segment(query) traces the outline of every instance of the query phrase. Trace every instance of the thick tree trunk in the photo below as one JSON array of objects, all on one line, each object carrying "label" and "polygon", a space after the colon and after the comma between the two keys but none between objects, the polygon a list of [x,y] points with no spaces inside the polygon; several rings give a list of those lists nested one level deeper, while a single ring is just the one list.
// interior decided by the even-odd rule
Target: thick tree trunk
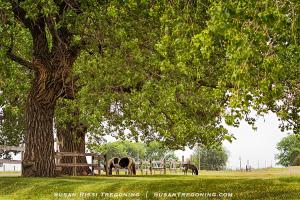
[{"label": "thick tree trunk", "polygon": [[28,98],[26,114],[27,126],[27,131],[25,137],[25,143],[26,143],[24,156],[22,166],[22,176],[54,176],[55,163],[54,162],[54,146],[53,127],[53,123],[54,111],[55,103],[53,102],[46,105],[43,104],[36,99],[37,98],[36,94],[37,88],[33,85]]},{"label": "thick tree trunk", "polygon": [[[62,10],[56,15],[46,15],[40,14],[33,19],[29,18],[26,10],[21,5],[23,1],[11,1],[12,11],[17,22],[19,22],[30,32],[32,39],[32,61],[28,61],[13,53],[13,46],[8,50],[6,55],[11,59],[35,73],[35,77],[29,94],[25,116],[26,116],[25,151],[22,166],[22,176],[55,176],[54,171],[55,167],[54,156],[53,121],[55,107],[57,99],[61,97],[74,99],[74,81],[71,75],[72,67],[79,54],[81,49],[84,44],[72,44],[74,34],[70,32],[67,27],[63,25],[58,27],[56,26],[63,17],[67,10],[73,10],[74,6],[72,3],[60,2],[56,4]],[[51,40],[48,40],[48,30],[51,36]],[[50,48],[49,43],[52,43]]]},{"label": "thick tree trunk", "polygon": [[65,97],[67,89],[66,88],[67,83],[63,79],[69,75],[67,74],[69,67],[64,67],[63,65],[59,68],[55,69],[40,63],[35,63],[36,70],[35,77],[27,100],[27,104],[25,116],[26,120],[25,145],[25,149],[24,158],[22,164],[22,176],[44,176],[48,177],[55,176],[54,142],[53,127],[54,112],[57,99],[61,97]]},{"label": "thick tree trunk", "polygon": [[[83,124],[77,123],[73,123],[69,122],[71,123],[67,123],[66,127],[61,128],[63,127],[58,128],[57,132],[57,136],[60,143],[61,144],[59,148],[61,152],[70,152],[85,153],[85,138],[86,128]],[[87,175],[91,173],[91,171],[89,167],[77,167],[77,175]],[[73,167],[63,167],[62,170],[62,174],[65,175],[72,175],[73,171]],[[61,161],[63,163],[72,163],[73,159],[72,157],[63,157]],[[77,163],[87,163],[86,157],[77,157],[76,159]]]}]

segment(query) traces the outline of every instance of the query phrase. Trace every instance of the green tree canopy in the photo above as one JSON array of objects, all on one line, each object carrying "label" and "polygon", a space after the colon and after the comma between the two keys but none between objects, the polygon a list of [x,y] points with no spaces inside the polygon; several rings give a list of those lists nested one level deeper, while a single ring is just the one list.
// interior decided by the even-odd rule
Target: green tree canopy
[{"label": "green tree canopy", "polygon": [[219,0],[213,2],[209,9],[210,18],[207,22],[207,26],[205,30],[194,37],[200,42],[201,50],[209,57],[221,53],[225,56],[218,60],[226,69],[227,76],[236,86],[230,90],[231,94],[229,105],[232,108],[228,110],[233,118],[227,117],[233,122],[240,117],[245,116],[250,123],[253,123],[253,119],[249,116],[250,108],[254,108],[260,114],[266,113],[270,110],[276,113],[278,117],[282,120],[281,129],[291,130],[295,133],[299,133],[299,79],[300,71],[299,65],[300,51],[299,47],[300,31],[300,22],[299,18],[300,8],[300,2],[295,0],[290,1],[286,0],[280,1],[265,0],[257,1],[235,1]]},{"label": "green tree canopy", "polygon": [[[112,134],[120,139],[129,139],[147,141],[160,140],[166,145],[175,149],[182,148],[187,145],[193,146],[196,142],[210,144],[231,138],[221,123],[221,116],[226,98],[227,88],[217,84],[221,80],[222,70],[219,66],[207,62],[193,44],[192,37],[193,32],[201,31],[206,25],[201,21],[207,17],[205,10],[200,3],[196,5],[173,3],[161,3],[157,2],[153,4],[129,5],[113,4],[115,15],[107,17],[109,21],[114,22],[115,26],[106,26],[102,28],[109,34],[103,45],[103,56],[96,55],[82,54],[78,60],[75,68],[82,78],[78,82],[85,86],[79,92],[79,104],[83,114],[83,118],[91,125],[91,131],[96,132]],[[200,15],[192,19],[188,15],[196,11]],[[130,10],[131,15],[122,12],[124,6]],[[128,20],[129,25],[124,24],[124,19]],[[126,129],[131,131],[125,135]],[[100,129],[100,124],[105,124]],[[197,27],[198,22],[202,25]],[[190,50],[185,49],[186,45]]]},{"label": "green tree canopy", "polygon": [[286,167],[292,165],[294,161],[296,161],[297,156],[299,156],[300,154],[300,140],[299,136],[292,134],[282,139],[277,145],[277,150],[280,152],[276,155],[276,159],[278,159],[278,163],[276,163]]},{"label": "green tree canopy", "polygon": [[13,66],[7,69],[6,65],[5,60],[0,59],[0,110],[3,112],[0,112],[0,144],[5,145],[18,146],[20,143],[24,143],[24,133],[25,127],[24,110],[25,106],[26,92],[29,88],[29,82],[28,84],[29,77],[27,73],[24,74],[23,70],[12,63],[9,64]]}]

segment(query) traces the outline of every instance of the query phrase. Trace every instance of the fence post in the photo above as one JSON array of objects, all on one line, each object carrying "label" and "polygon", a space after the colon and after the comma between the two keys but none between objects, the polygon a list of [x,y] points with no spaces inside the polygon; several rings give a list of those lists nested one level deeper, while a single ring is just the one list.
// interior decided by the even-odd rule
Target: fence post
[{"label": "fence post", "polygon": [[[23,161],[24,155],[24,151],[25,150],[21,151],[21,174],[23,174]],[[25,148],[25,147],[24,146],[24,148]]]},{"label": "fence post", "polygon": [[[73,176],[76,176],[77,174],[77,167],[75,166],[73,166]],[[75,165],[77,161],[76,156],[73,156],[73,164]]]},{"label": "fence post", "polygon": [[182,169],[182,165],[183,165],[185,161],[184,156],[182,156],[182,161],[180,165],[180,172],[182,172],[181,169]]},{"label": "fence post", "polygon": [[[61,162],[61,160],[62,156],[58,156],[56,162],[57,160],[56,166],[60,164]],[[62,171],[62,167],[58,167],[59,171],[61,172]]]},{"label": "fence post", "polygon": [[105,153],[104,157],[105,161],[105,166],[106,176],[108,176],[108,163],[107,156]]},{"label": "fence post", "polygon": [[164,173],[166,176],[166,160],[164,158]]},{"label": "fence post", "polygon": [[160,166],[159,164],[160,174],[162,174],[162,168],[163,162],[164,161],[160,160]]},{"label": "fence post", "polygon": [[149,163],[146,159],[146,166],[145,164],[146,168],[145,166],[146,171],[146,175],[148,175],[148,168],[149,170],[148,165]]},{"label": "fence post", "polygon": [[150,159],[150,175],[152,175],[152,159]]},{"label": "fence post", "polygon": [[96,175],[94,173],[94,156],[92,156],[92,162],[91,160],[92,164],[92,168],[91,166],[92,170],[92,175]]},{"label": "fence post", "polygon": [[[173,163],[173,168],[175,166],[175,168],[174,168],[175,170],[174,171],[175,173],[177,173],[177,161],[175,161],[175,163]],[[175,164],[175,165],[174,164]]]},{"label": "fence post", "polygon": [[101,166],[100,157],[98,154],[97,160],[98,158],[97,162],[98,166],[98,174],[100,177],[101,173]]}]

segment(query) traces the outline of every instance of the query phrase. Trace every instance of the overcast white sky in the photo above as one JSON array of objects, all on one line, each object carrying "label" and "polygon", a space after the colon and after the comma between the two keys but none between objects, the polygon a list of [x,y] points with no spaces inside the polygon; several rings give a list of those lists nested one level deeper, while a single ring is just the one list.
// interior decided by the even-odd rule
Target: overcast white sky
[{"label": "overcast white sky", "polygon": [[[248,159],[250,165],[255,168],[260,167],[268,167],[272,165],[274,167],[276,163],[275,158],[275,154],[278,153],[276,149],[276,145],[283,137],[287,136],[287,133],[282,133],[278,127],[279,123],[277,118],[275,114],[272,113],[267,115],[263,118],[259,118],[256,124],[257,128],[259,128],[255,132],[246,122],[242,122],[239,128],[228,127],[230,133],[234,134],[236,138],[232,143],[226,141],[223,143],[225,147],[230,153],[228,162],[227,167],[234,169],[239,168],[240,164],[239,157],[241,157],[242,162],[242,166],[244,169]],[[176,151],[176,154],[180,157],[184,155],[189,158],[189,157],[192,152],[191,150],[187,150],[183,152],[181,151]]]}]

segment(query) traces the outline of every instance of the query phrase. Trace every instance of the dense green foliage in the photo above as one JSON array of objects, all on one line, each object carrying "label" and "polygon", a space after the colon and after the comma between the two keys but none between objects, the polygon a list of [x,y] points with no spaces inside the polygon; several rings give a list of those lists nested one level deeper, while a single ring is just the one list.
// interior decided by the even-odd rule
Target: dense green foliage
[{"label": "dense green foliage", "polygon": [[[76,61],[71,75],[78,75],[81,79],[75,84],[80,88],[74,101],[61,99],[56,110],[57,124],[63,124],[66,119],[70,119],[72,110],[80,108],[80,117],[89,127],[90,135],[97,134],[101,136],[109,134],[120,139],[126,138],[145,141],[160,140],[167,146],[177,149],[187,145],[191,147],[197,143],[206,144],[220,142],[225,139],[231,140],[231,136],[222,125],[223,117],[228,125],[238,125],[240,120],[244,118],[252,125],[255,119],[249,116],[252,107],[261,115],[269,110],[276,112],[283,121],[282,128],[292,129],[296,134],[299,130],[299,56],[299,12],[300,6],[299,1],[293,0],[274,1],[270,0],[252,1],[225,0],[161,1],[100,1],[72,1],[54,28],[66,27],[71,39],[71,46],[82,46],[80,54]],[[19,71],[18,66],[7,59],[7,52],[12,51],[30,61],[37,53],[43,54],[42,48],[40,52],[33,52],[34,39],[27,28],[22,25],[12,12],[13,1],[0,0],[1,12],[0,44],[1,70],[0,91],[6,91],[1,95],[0,106],[6,107],[7,119],[14,119],[16,128],[9,126],[15,131],[7,130],[0,132],[11,136],[0,136],[11,143],[21,142],[22,118],[24,99],[31,77],[27,71]],[[46,31],[50,50],[56,38],[51,34],[52,22],[56,20],[55,16],[61,12],[59,5],[62,1],[24,0],[19,4],[27,13],[27,18],[34,20],[44,17],[49,20]],[[19,96],[21,102],[15,105],[10,100],[15,93]],[[15,85],[6,84],[8,80]],[[2,69],[11,72],[6,74]],[[24,79],[24,74],[29,76]]]},{"label": "dense green foliage", "polygon": [[122,157],[129,156],[135,158],[135,159],[139,157],[143,158],[145,155],[145,149],[142,143],[136,143],[128,141],[118,141],[116,142],[109,142],[104,144],[98,145],[92,145],[88,148],[90,149],[94,152],[98,152],[102,154],[107,156],[108,160],[109,159],[113,157]]},{"label": "dense green foliage", "polygon": [[[203,21],[207,15],[202,5],[193,6],[189,4],[157,2],[153,3],[148,2],[121,4],[115,2],[108,6],[113,7],[115,14],[103,19],[112,21],[115,25],[103,27],[104,34],[108,34],[104,43],[102,56],[85,54],[77,60],[76,68],[81,75],[84,87],[79,93],[80,105],[84,118],[91,124],[100,134],[109,133],[121,139],[126,138],[148,142],[154,140],[161,140],[166,145],[175,149],[188,145],[192,146],[197,142],[208,144],[219,142],[228,137],[227,132],[221,124],[221,114],[226,97],[226,88],[217,86],[217,82],[222,74],[220,67],[211,63],[207,69],[208,63],[195,48],[192,41],[193,32],[202,30],[205,25]],[[196,12],[195,19],[188,17],[192,12]],[[100,130],[98,124],[102,125]]]},{"label": "dense green foliage", "polygon": [[278,164],[282,165],[283,166],[289,166],[293,164],[293,162],[297,163],[296,159],[300,154],[300,138],[296,135],[289,135],[281,140],[277,145],[277,148],[279,152],[276,156],[276,157],[278,160]]},{"label": "dense green foliage", "polygon": [[225,148],[221,146],[221,147],[210,148],[204,147],[199,147],[195,148],[195,149],[192,156],[192,162],[197,165],[198,165],[199,161],[199,157],[200,159],[200,169],[203,170],[220,170],[225,169],[228,158],[228,153],[225,149]]},{"label": "dense green foliage", "polygon": [[213,3],[209,10],[209,13],[211,17],[207,24],[206,30],[199,34],[199,38],[205,38],[205,42],[201,43],[203,51],[209,56],[217,54],[221,51],[225,56],[219,59],[226,71],[231,73],[226,75],[235,85],[231,95],[230,101],[231,113],[237,117],[246,115],[246,119],[251,123],[254,121],[251,117],[247,118],[251,107],[258,111],[258,114],[266,113],[270,110],[276,113],[282,121],[281,129],[291,130],[295,133],[299,133],[299,77],[300,73],[299,69],[300,48],[299,50],[300,28],[300,22],[299,18],[300,8],[300,2],[295,0],[271,1],[273,0],[251,1],[242,1],[220,0]]},{"label": "dense green foliage", "polygon": [[[0,145],[17,146],[22,143],[24,143],[24,134],[25,128],[24,123],[24,111],[25,107],[26,91],[28,91],[29,85],[23,80],[29,80],[29,76],[28,73],[24,73],[22,69],[18,67],[14,63],[10,62],[8,63],[13,67],[9,68],[5,67],[7,60],[0,59]],[[0,157],[10,158],[13,154],[8,152],[2,153],[0,151]]]},{"label": "dense green foliage", "polygon": [[21,143],[23,143],[24,131],[24,114],[26,94],[28,90],[28,78],[28,74],[14,64],[10,62],[11,67],[9,68],[5,67],[5,60],[1,59],[0,62],[0,107],[2,111],[0,115],[0,145],[13,145],[17,146]]}]

